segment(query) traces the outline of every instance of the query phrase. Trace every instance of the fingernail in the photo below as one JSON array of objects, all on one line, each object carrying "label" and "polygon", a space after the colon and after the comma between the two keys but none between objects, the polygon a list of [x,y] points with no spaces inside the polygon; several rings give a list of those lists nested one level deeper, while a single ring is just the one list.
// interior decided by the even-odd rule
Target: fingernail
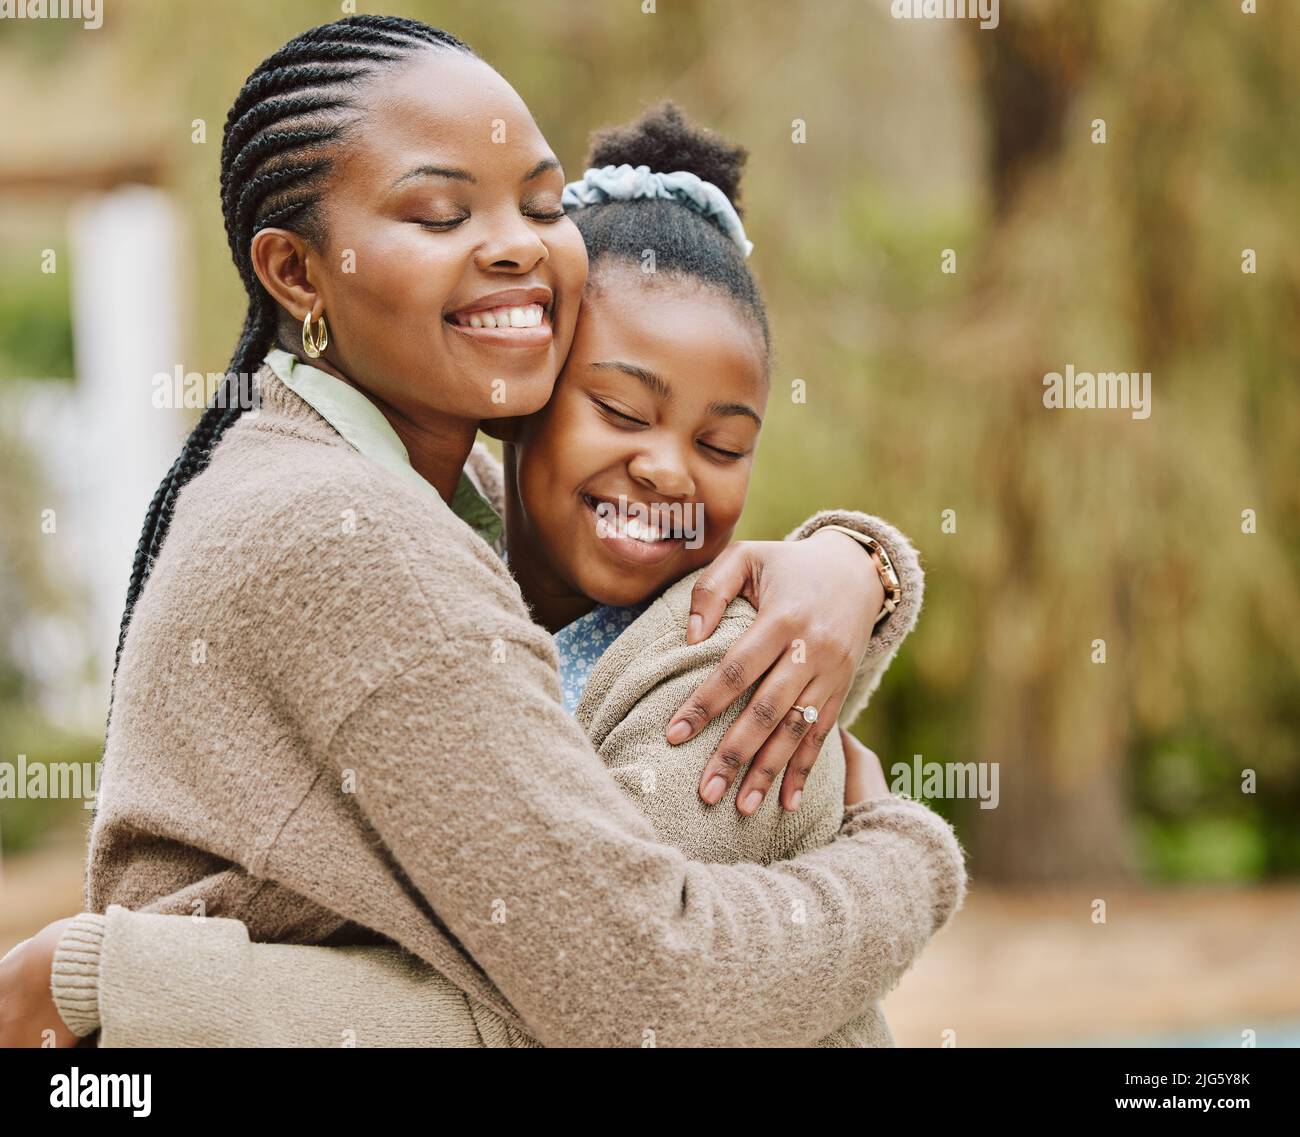
[{"label": "fingernail", "polygon": [[667,741],[671,744],[675,745],[685,741],[690,737],[691,729],[689,723],[684,720],[679,720],[670,726],[667,733]]},{"label": "fingernail", "polygon": [[692,613],[689,618],[688,623],[687,640],[688,644],[694,644],[700,635],[702,630],[702,616]]},{"label": "fingernail", "polygon": [[803,791],[800,789],[793,794],[790,803],[790,812],[797,811],[800,805]]},{"label": "fingernail", "polygon": [[726,783],[724,778],[719,775],[715,775],[708,783],[703,792],[703,798],[709,804],[717,804],[721,799],[726,789]]},{"label": "fingernail", "polygon": [[748,815],[757,810],[762,800],[762,793],[757,790],[752,790],[745,798],[741,804],[742,812]]}]

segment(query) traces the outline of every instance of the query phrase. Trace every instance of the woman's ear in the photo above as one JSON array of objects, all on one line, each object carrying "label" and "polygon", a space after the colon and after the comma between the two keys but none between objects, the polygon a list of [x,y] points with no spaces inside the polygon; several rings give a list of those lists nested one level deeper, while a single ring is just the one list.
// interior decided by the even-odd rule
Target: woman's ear
[{"label": "woman's ear", "polygon": [[253,268],[262,285],[278,304],[289,312],[295,321],[301,322],[309,314],[316,320],[321,314],[322,299],[315,286],[308,278],[307,260],[309,247],[300,235],[283,229],[269,228],[259,231],[253,238],[250,251]]},{"label": "woman's ear", "polygon": [[488,419],[480,421],[479,427],[480,431],[490,437],[506,443],[513,443],[516,439],[521,419],[518,415],[513,417]]}]

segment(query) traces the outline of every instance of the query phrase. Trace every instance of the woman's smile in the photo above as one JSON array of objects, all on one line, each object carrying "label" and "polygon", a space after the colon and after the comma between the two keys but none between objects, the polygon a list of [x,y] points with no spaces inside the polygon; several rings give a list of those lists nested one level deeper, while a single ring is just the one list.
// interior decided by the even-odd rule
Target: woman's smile
[{"label": "woman's smile", "polygon": [[519,348],[549,347],[553,338],[553,292],[547,287],[532,287],[493,292],[451,312],[443,318],[447,324],[470,339],[489,346]]}]

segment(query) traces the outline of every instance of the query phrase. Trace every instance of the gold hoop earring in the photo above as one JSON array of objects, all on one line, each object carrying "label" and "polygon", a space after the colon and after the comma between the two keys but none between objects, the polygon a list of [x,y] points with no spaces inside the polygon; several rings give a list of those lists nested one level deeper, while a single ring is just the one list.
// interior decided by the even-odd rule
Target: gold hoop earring
[{"label": "gold hoop earring", "polygon": [[319,358],[328,346],[328,329],[323,314],[319,319],[317,328],[314,335],[311,326],[311,315],[309,311],[304,319],[302,333],[302,344],[305,352],[311,359]]}]

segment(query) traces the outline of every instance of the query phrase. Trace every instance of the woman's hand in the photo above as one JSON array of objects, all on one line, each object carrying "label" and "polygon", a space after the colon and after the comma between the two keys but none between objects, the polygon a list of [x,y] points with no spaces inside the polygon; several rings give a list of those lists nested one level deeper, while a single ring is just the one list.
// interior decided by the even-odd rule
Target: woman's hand
[{"label": "woman's hand", "polygon": [[891,796],[880,762],[876,754],[847,731],[840,727],[846,767],[844,800],[845,808],[872,799]]},{"label": "woman's hand", "polygon": [[0,1047],[42,1047],[50,1043],[56,1047],[76,1047],[82,1040],[66,1027],[55,1005],[51,989],[51,974],[55,951],[64,932],[73,920],[69,918],[52,923],[28,940],[18,945],[0,961]]},{"label": "woman's hand", "polygon": [[[861,545],[842,533],[825,530],[798,541],[738,542],[728,547],[702,575],[692,591],[688,644],[711,636],[731,600],[741,595],[757,608],[757,619],[670,720],[666,739],[673,745],[688,740],[754,683],[762,680],[747,706],[725,734],[705,768],[698,790],[709,805],[721,801],[740,772],[749,767],[736,799],[737,810],[751,816],[788,764],[792,766],[782,784],[781,803],[788,810],[797,810],[806,779],[837,716],[869,644],[886,596],[872,559]],[[816,708],[817,722],[809,724],[795,706]]]}]

